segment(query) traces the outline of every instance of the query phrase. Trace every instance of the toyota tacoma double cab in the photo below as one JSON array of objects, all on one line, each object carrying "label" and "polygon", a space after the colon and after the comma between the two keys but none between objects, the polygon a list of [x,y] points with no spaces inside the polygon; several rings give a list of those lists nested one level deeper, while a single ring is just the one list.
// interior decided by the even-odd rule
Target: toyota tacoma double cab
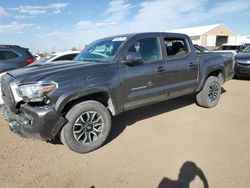
[{"label": "toyota tacoma double cab", "polygon": [[174,33],[140,33],[136,34],[129,34],[110,37],[95,41],[86,47],[73,61],[52,63],[45,65],[36,65],[12,71],[3,76],[1,80],[1,88],[4,102],[3,109],[4,115],[9,123],[10,130],[25,138],[37,139],[48,141],[58,136],[65,145],[75,152],[84,153],[92,151],[102,146],[106,141],[111,130],[112,119],[111,117],[128,110],[169,99],[193,93],[196,95],[198,105],[209,108],[216,106],[220,97],[222,84],[234,76],[234,69],[232,53],[202,53],[196,54],[191,40],[187,35]]}]

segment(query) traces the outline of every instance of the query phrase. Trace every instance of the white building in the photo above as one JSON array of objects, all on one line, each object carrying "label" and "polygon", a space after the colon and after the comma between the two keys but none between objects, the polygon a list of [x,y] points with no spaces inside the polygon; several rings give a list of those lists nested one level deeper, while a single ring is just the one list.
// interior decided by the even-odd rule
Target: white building
[{"label": "white building", "polygon": [[240,35],[238,35],[237,38],[237,42],[240,43],[244,44],[245,43],[250,43],[250,35],[244,35],[246,36]]},{"label": "white building", "polygon": [[211,47],[220,46],[221,44],[228,43],[234,43],[237,41],[237,37],[235,33],[234,33],[223,24],[213,24],[215,25],[210,25],[197,27],[187,28],[172,30],[166,32],[170,32],[183,33],[189,35],[192,40],[194,44],[203,45],[201,46]]}]

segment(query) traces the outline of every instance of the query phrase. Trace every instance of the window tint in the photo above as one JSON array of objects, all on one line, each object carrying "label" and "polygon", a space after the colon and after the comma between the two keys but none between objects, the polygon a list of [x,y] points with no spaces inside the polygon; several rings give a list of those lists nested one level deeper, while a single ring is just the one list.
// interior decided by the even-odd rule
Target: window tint
[{"label": "window tint", "polygon": [[60,57],[55,59],[54,61],[68,60],[73,60],[76,56],[78,54],[67,54],[69,55],[64,55]]},{"label": "window tint", "polygon": [[233,46],[228,45],[224,45],[218,48],[220,49],[217,50],[236,50],[241,47],[239,46],[235,46],[231,45]]},{"label": "window tint", "polygon": [[248,45],[248,46],[244,48],[242,52],[245,53],[250,53],[250,45]]},{"label": "window tint", "polygon": [[166,49],[167,51],[167,55],[171,57],[179,57],[187,55],[189,52],[188,44],[187,43],[185,39],[177,38],[165,38],[164,40]]},{"label": "window tint", "polygon": [[8,60],[13,59],[19,56],[18,55],[18,54],[15,53],[11,51],[0,51],[0,59],[3,60]]},{"label": "window tint", "polygon": [[197,45],[193,46],[195,47],[195,51],[196,53],[200,53],[203,52]]},{"label": "window tint", "polygon": [[162,56],[161,49],[160,40],[157,38],[145,38],[137,41],[129,48],[128,52],[137,52],[141,54],[142,59],[143,63],[148,63],[162,60]]}]

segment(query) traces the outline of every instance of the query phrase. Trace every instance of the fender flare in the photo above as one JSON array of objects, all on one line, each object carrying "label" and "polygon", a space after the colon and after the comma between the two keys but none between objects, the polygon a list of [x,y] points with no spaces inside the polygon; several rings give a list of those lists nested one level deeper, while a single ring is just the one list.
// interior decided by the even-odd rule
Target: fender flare
[{"label": "fender flare", "polygon": [[[196,87],[196,92],[199,92],[203,87],[206,81],[210,74],[216,71],[220,71],[222,74],[223,79],[226,79],[224,78],[225,74],[225,73],[223,65],[221,65],[219,66],[213,67],[206,71],[206,73],[207,74],[202,74],[201,72],[201,75],[203,75],[200,79],[198,85],[197,89]],[[204,69],[206,70],[206,68]]]},{"label": "fender flare", "polygon": [[116,105],[114,96],[109,93],[111,93],[109,89],[104,87],[100,87],[98,88],[90,88],[86,90],[87,89],[75,89],[67,92],[61,95],[58,99],[55,105],[55,110],[59,113],[61,114],[63,111],[66,105],[73,101],[91,95],[99,93],[107,93],[109,97],[108,104],[108,108],[114,116],[115,115],[118,113],[117,103]]}]

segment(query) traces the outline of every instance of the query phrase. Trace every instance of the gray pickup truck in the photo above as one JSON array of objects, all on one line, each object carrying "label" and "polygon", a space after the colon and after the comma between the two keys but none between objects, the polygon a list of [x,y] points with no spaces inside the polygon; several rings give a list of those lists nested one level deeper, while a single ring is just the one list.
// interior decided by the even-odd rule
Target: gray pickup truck
[{"label": "gray pickup truck", "polygon": [[12,71],[3,76],[1,80],[1,86],[4,103],[3,111],[12,131],[23,137],[44,140],[51,140],[58,135],[63,143],[75,152],[84,153],[89,152],[98,148],[106,142],[111,129],[112,119],[111,117],[128,110],[169,99],[193,93],[196,95],[198,105],[209,108],[216,106],[220,97],[222,84],[234,76],[234,66],[232,53],[202,53],[196,54],[193,44],[187,35],[173,33],[140,33],[115,36],[95,41],[84,49],[73,61],[52,63],[47,65],[36,65]]}]

